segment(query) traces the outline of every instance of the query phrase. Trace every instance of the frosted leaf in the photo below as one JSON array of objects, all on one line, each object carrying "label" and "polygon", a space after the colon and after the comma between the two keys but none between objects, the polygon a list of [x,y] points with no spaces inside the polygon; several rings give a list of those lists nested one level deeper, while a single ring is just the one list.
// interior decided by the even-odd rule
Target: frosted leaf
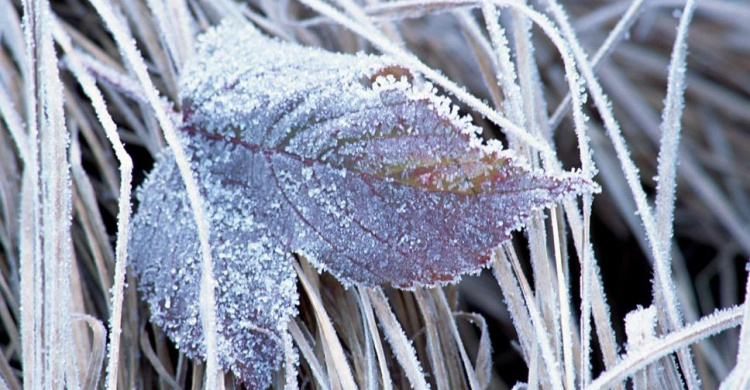
[{"label": "frosted leaf", "polygon": [[[249,387],[265,388],[270,384],[271,374],[283,361],[282,335],[286,330],[286,320],[296,314],[296,283],[288,253],[276,250],[280,243],[267,235],[268,228],[243,210],[258,206],[252,198],[240,198],[237,193],[208,185],[221,183],[208,168],[214,164],[193,164],[204,188],[212,228],[211,241],[216,286],[218,354],[222,368],[234,370]],[[139,288],[150,305],[152,322],[160,326],[183,352],[194,358],[203,358],[205,353],[199,306],[201,264],[197,231],[182,180],[172,155],[168,153],[160,157],[155,169],[139,192],[140,206],[134,221],[130,250],[132,265],[139,277]]]},{"label": "frosted leaf", "polygon": [[[288,260],[291,253],[302,254],[319,268],[330,272],[346,285],[389,285],[405,288],[453,282],[465,273],[476,272],[489,261],[490,250],[519,229],[532,210],[549,206],[564,196],[594,191],[595,185],[573,173],[554,177],[531,171],[494,141],[483,145],[469,119],[460,117],[447,99],[436,95],[433,86],[419,82],[407,69],[387,57],[335,54],[266,38],[251,27],[238,23],[222,25],[204,34],[195,58],[185,66],[180,86],[183,103],[182,140],[188,152],[211,219],[211,240],[215,269],[220,363],[251,387],[265,388],[282,358],[286,322],[295,312],[297,298],[294,272]],[[204,348],[198,305],[200,266],[197,235],[187,198],[172,154],[163,154],[139,194],[141,205],[134,221],[131,256],[143,293],[152,308],[152,317],[189,356],[202,357]]]}]

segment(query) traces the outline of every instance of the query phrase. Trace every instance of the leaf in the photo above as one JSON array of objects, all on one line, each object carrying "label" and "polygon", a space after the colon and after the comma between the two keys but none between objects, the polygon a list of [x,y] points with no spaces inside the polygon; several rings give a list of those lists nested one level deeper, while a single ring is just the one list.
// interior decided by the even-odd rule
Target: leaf
[{"label": "leaf", "polygon": [[[219,356],[223,368],[231,368],[248,387],[266,388],[270,383],[272,372],[281,362],[286,321],[296,313],[297,294],[290,253],[300,254],[347,285],[389,285],[406,288],[454,282],[465,273],[477,272],[488,262],[490,250],[519,229],[532,210],[549,206],[564,196],[594,191],[597,186],[573,173],[555,177],[532,171],[496,142],[482,143],[477,129],[427,83],[421,82],[403,67],[386,57],[336,54],[266,38],[252,28],[235,22],[222,25],[204,34],[195,59],[187,65],[181,78],[183,113],[182,135],[210,216],[212,253],[215,263]],[[197,233],[181,178],[171,152],[163,153],[138,195],[141,203],[134,224],[130,253],[142,293],[151,306],[152,321],[162,327],[180,348],[193,357],[203,357],[204,349],[198,308],[200,267]]]}]

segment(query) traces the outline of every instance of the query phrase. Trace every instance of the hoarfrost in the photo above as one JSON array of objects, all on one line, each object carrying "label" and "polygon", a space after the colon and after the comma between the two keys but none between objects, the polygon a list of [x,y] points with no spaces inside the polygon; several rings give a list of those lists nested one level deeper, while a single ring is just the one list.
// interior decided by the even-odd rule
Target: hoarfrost
[{"label": "hoarfrost", "polygon": [[[401,66],[386,57],[335,54],[266,38],[249,26],[233,23],[221,25],[203,35],[196,58],[185,66],[180,85],[183,102],[182,141],[190,158],[208,210],[216,281],[218,352],[221,367],[233,370],[247,386],[261,388],[269,386],[272,372],[282,363],[287,320],[296,313],[297,293],[290,253],[303,253],[316,268],[329,271],[346,285],[389,285],[405,288],[455,282],[462,274],[476,272],[489,261],[491,249],[509,237],[535,209],[549,206],[564,196],[595,191],[597,186],[572,173],[554,177],[531,171],[496,142],[483,145],[476,136],[480,132],[428,83],[422,83]],[[151,306],[152,318],[189,356],[201,358],[205,351],[198,309],[200,272],[198,237],[187,196],[173,156],[168,152],[162,155],[138,195],[140,202],[130,243],[131,260],[140,280],[139,287]]]}]

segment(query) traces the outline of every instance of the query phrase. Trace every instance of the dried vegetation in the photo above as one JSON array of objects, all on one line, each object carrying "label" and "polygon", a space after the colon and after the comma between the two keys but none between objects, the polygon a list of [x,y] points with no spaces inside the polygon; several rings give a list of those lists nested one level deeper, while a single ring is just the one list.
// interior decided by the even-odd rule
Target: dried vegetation
[{"label": "dried vegetation", "polygon": [[223,0],[102,0],[53,2],[1,0],[0,5],[0,311],[0,388],[236,388],[234,376],[218,372],[210,343],[206,364],[188,360],[149,319],[126,265],[133,188],[140,183],[161,149],[176,146],[174,114],[180,110],[178,80],[183,63],[192,55],[196,34],[227,17],[246,17],[269,35],[342,52],[368,51],[388,54],[442,89],[484,128],[486,138],[498,138],[537,166],[550,170],[580,166],[604,187],[602,193],[534,215],[523,232],[494,252],[491,271],[449,287],[409,291],[375,288],[344,288],[327,274],[320,275],[300,257],[295,263],[301,302],[298,316],[289,320],[291,339],[285,340],[287,363],[275,374],[273,387],[366,388],[624,388],[747,388],[750,380],[749,306],[743,305],[750,287],[744,265],[750,255],[750,37],[750,3],[739,1],[590,1],[420,0],[381,1],[373,0],[257,0],[241,3]]}]

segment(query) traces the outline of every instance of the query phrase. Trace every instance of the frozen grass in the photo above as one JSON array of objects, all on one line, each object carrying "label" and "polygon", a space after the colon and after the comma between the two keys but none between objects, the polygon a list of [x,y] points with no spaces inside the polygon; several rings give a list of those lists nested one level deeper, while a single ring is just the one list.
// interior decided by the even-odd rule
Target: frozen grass
[{"label": "frozen grass", "polygon": [[[513,241],[495,250],[491,266],[494,276],[466,277],[459,286],[408,292],[386,289],[343,289],[332,277],[315,273],[302,258],[295,260],[301,297],[300,316],[290,320],[291,340],[284,340],[287,360],[274,379],[274,387],[339,388],[509,388],[522,381],[532,388],[743,388],[750,382],[750,338],[746,325],[749,280],[744,265],[750,255],[750,78],[749,3],[732,1],[574,2],[548,0],[530,4],[499,0],[334,0],[176,1],[70,1],[50,7],[45,1],[0,1],[0,252],[0,388],[236,388],[233,375],[218,372],[210,347],[206,366],[183,357],[158,328],[147,323],[148,309],[137,300],[136,281],[126,274],[132,181],[139,182],[154,155],[166,145],[181,155],[174,128],[181,108],[176,87],[182,66],[192,54],[195,35],[225,17],[245,17],[269,34],[338,51],[386,52],[451,94],[485,129],[486,138],[500,138],[537,166],[552,171],[577,167],[603,185],[603,193],[535,215]],[[211,264],[201,202],[186,160],[178,158],[200,229],[204,266]],[[201,304],[203,319],[212,319],[213,297],[204,293]],[[212,292],[209,272],[203,290]]]}]

